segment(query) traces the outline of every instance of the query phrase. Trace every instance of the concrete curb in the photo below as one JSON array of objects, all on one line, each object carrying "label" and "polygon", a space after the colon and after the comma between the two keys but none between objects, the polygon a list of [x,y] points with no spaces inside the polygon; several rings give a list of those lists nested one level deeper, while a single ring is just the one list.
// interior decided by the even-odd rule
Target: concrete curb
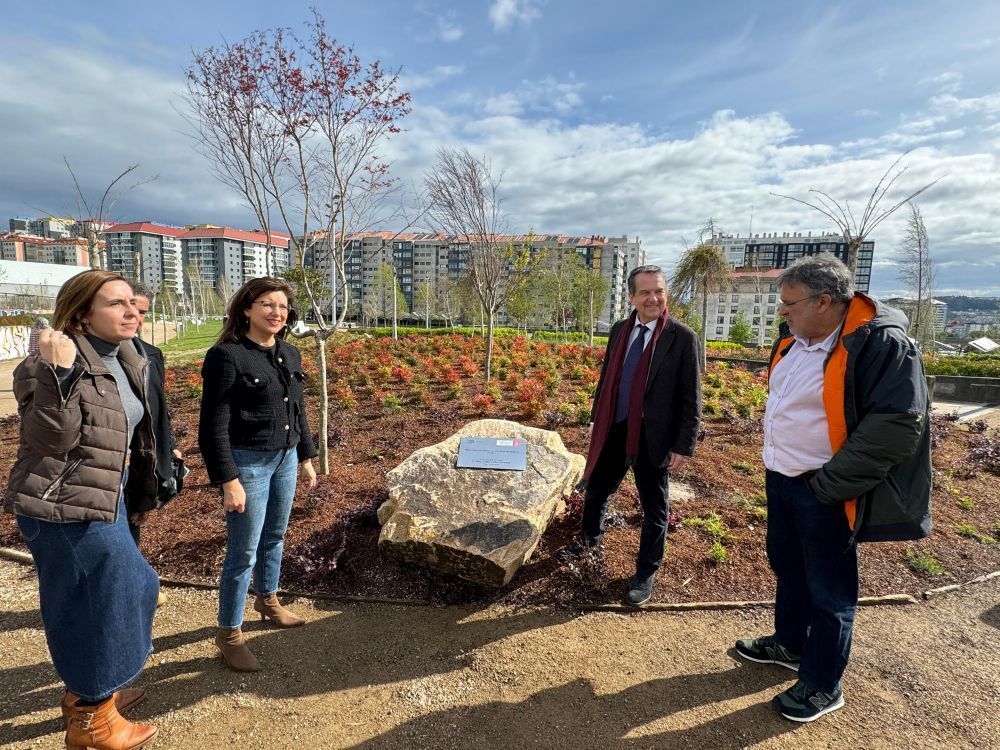
[{"label": "concrete curb", "polygon": [[[652,603],[637,607],[621,604],[589,604],[577,605],[570,608],[584,612],[619,612],[624,613],[655,612],[716,611],[774,606],[774,600],[743,601],[690,602],[672,603]],[[892,594],[859,598],[857,606],[898,606],[916,604],[956,591],[1000,577],[1000,569],[959,584],[953,584],[925,591],[917,596],[906,594]],[[281,589],[280,595],[311,600],[403,606],[433,606],[429,600],[417,600],[301,592]],[[215,584],[165,577],[160,577],[161,584],[177,588],[191,588],[203,590],[217,590],[219,586]],[[9,548],[0,547],[0,558],[28,565],[34,565],[30,554]]]}]

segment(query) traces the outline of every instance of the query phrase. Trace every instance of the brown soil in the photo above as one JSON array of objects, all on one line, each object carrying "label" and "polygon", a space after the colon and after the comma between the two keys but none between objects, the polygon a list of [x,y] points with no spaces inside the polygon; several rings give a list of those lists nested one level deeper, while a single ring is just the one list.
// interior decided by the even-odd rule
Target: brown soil
[{"label": "brown soil", "polygon": [[[236,674],[222,666],[212,641],[216,602],[213,592],[167,588],[167,601],[154,620],[154,652],[138,683],[148,694],[129,716],[158,726],[157,748],[275,750],[444,750],[541,748],[583,750],[732,750],[749,747],[787,750],[856,749],[978,750],[1000,747],[1000,649],[1000,579],[914,606],[861,608],[857,618],[852,660],[844,679],[846,707],[813,723],[799,726],[781,718],[768,706],[772,696],[791,685],[795,675],[778,666],[750,664],[733,655],[735,639],[771,631],[773,612],[763,607],[717,612],[576,615],[554,608],[346,606],[300,600],[289,604],[309,621],[306,627],[281,632],[247,621],[249,644],[264,668],[258,674]],[[63,735],[57,707],[63,690],[49,660],[40,618],[34,569],[0,560],[0,746],[14,750],[61,747]]]},{"label": "brown soil", "polygon": [[[282,586],[289,591],[386,597],[436,603],[552,604],[566,606],[619,601],[628,578],[633,572],[641,514],[632,482],[626,480],[611,506],[605,560],[569,565],[557,561],[554,552],[571,540],[578,529],[579,497],[571,498],[568,512],[553,522],[532,558],[505,588],[495,591],[384,558],[377,550],[379,528],[374,511],[386,497],[385,473],[418,448],[444,439],[466,422],[480,417],[466,399],[447,400],[443,390],[430,387],[426,405],[393,412],[364,397],[356,407],[333,410],[330,429],[331,471],[313,492],[301,492],[294,508],[286,541]],[[653,602],[772,599],[773,581],[765,555],[766,520],[758,506],[763,498],[760,420],[731,417],[707,417],[696,456],[676,478],[695,489],[694,499],[671,503],[675,522],[719,513],[732,536],[725,543],[727,560],[718,564],[709,559],[710,539],[704,530],[678,522],[671,532],[664,566],[657,580]],[[996,538],[1000,521],[1000,485],[995,474],[967,467],[969,449],[986,436],[937,418],[940,443],[935,450],[934,533],[920,542],[861,545],[862,595],[923,591],[1000,569],[1000,546],[959,534],[956,529],[964,523]],[[192,468],[184,493],[151,518],[143,533],[143,552],[162,576],[210,583],[215,581],[224,553],[225,529],[218,491],[210,486],[197,449],[198,398],[173,387],[171,404],[178,441]],[[583,427],[554,424],[560,415],[523,419],[511,400],[502,400],[497,415],[559,430],[569,450],[585,453],[587,439]],[[8,473],[17,448],[17,417],[0,420],[0,473]],[[945,571],[935,576],[916,572],[906,563],[909,550],[933,556]],[[0,518],[0,546],[24,548],[11,516]],[[578,387],[564,380],[554,401]],[[180,370],[177,383],[193,374]]]}]

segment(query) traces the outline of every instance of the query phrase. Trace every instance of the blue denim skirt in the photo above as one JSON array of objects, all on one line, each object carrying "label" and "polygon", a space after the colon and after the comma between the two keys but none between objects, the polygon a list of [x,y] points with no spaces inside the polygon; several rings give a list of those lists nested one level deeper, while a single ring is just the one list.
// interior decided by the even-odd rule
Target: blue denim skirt
[{"label": "blue denim skirt", "polygon": [[55,669],[68,689],[88,703],[102,701],[137,678],[152,650],[152,623],[159,586],[157,575],[140,553],[129,531],[124,503],[120,502],[115,523],[93,522],[54,523],[17,515],[17,525],[34,559],[38,576],[41,611],[47,643]]}]

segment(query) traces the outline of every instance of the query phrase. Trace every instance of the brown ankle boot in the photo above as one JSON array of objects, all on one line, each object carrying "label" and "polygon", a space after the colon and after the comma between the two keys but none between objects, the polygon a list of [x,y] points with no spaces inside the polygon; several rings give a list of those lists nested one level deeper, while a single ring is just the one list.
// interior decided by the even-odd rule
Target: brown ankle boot
[{"label": "brown ankle boot", "polygon": [[[114,693],[115,705],[119,713],[123,714],[135,705],[144,699],[145,693],[144,689],[134,688],[127,688]],[[61,705],[65,728],[68,728],[71,715],[74,707],[79,700],[79,697],[69,691],[65,691]]]},{"label": "brown ankle boot", "polygon": [[223,660],[232,670],[240,672],[254,672],[259,670],[259,664],[256,658],[250,651],[246,644],[244,636],[240,628],[230,629],[218,628],[215,638],[215,643],[222,653]]},{"label": "brown ankle boot", "polygon": [[269,619],[280,628],[289,628],[304,625],[306,621],[283,607],[279,602],[276,593],[265,597],[260,595],[256,596],[253,607],[261,616],[262,620]]},{"label": "brown ankle boot", "polygon": [[151,725],[130,723],[119,714],[114,695],[98,705],[81,707],[76,702],[70,712],[70,719],[65,738],[66,750],[82,750],[87,747],[96,750],[137,750],[143,747],[156,736],[158,729]]}]

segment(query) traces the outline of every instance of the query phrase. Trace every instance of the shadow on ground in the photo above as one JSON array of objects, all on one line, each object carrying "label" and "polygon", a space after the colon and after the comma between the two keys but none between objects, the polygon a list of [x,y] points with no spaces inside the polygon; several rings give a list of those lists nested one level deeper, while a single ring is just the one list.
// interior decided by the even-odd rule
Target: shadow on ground
[{"label": "shadow on ground", "polygon": [[[473,707],[464,707],[438,712],[409,721],[371,740],[353,746],[352,750],[394,750],[405,747],[488,747],[497,749],[534,747],[614,750],[618,748],[709,748],[727,750],[750,746],[795,728],[780,717],[764,702],[686,728],[657,731],[654,723],[679,713],[771,688],[786,678],[775,670],[750,670],[738,668],[723,672],[687,675],[649,681],[612,694],[597,695],[589,682],[580,678],[561,686],[539,692],[518,703],[493,702]],[[642,726],[647,728],[641,735],[633,732]]]}]

